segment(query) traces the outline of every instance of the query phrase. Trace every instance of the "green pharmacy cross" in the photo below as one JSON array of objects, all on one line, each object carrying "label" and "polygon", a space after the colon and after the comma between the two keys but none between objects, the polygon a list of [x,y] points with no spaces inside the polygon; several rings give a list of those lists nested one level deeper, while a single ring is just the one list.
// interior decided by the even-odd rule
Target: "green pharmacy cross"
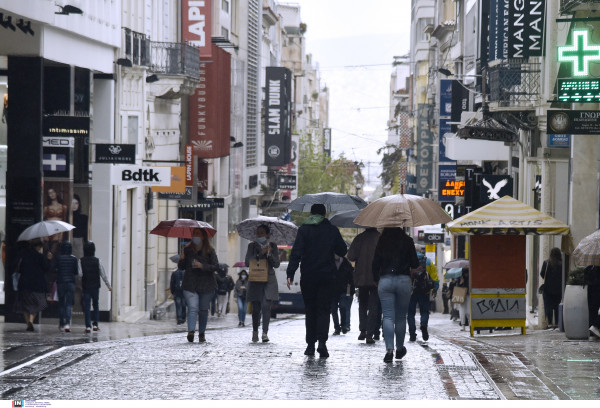
[{"label": "green pharmacy cross", "polygon": [[558,47],[558,58],[559,62],[573,62],[573,76],[589,76],[589,62],[594,61],[600,61],[600,46],[594,45],[588,45],[588,30],[573,30],[573,45]]}]

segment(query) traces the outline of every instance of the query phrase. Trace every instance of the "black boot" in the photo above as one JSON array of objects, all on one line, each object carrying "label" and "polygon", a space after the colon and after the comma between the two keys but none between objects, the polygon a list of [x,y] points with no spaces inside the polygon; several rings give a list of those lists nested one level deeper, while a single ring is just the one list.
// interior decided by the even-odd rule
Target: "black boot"
[{"label": "black boot", "polygon": [[315,344],[313,343],[309,343],[311,344],[308,344],[306,349],[304,353],[304,354],[308,356],[314,356],[315,352]]},{"label": "black boot", "polygon": [[319,353],[320,354],[320,358],[328,358],[329,356],[329,354],[326,346],[326,342],[324,341],[319,341],[319,344],[317,350]]}]

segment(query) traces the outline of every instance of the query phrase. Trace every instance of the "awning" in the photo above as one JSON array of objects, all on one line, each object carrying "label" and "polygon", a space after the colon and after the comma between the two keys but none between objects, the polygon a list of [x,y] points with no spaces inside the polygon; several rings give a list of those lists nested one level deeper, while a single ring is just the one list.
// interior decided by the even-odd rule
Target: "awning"
[{"label": "awning", "polygon": [[460,235],[569,235],[569,226],[509,196],[505,196],[446,224],[446,228],[452,233]]}]

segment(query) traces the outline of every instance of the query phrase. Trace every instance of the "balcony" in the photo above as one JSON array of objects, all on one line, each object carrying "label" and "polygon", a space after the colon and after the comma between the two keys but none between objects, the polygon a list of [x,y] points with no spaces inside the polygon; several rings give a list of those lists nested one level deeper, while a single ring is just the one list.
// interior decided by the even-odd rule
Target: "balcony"
[{"label": "balcony", "polygon": [[511,59],[499,63],[488,68],[488,76],[490,93],[489,99],[491,111],[495,108],[513,108],[517,110],[523,108],[530,108],[535,106],[540,100],[541,81],[540,62],[530,62],[524,59]]},{"label": "balcony", "polygon": [[593,9],[600,5],[600,0],[561,0],[560,5],[560,14],[572,13],[577,11],[581,11]]},{"label": "balcony", "polygon": [[157,74],[180,76],[185,76],[191,79],[199,80],[200,76],[200,55],[198,49],[189,45],[183,43],[157,42],[151,41],[146,35],[124,28],[122,35],[122,52],[121,59],[126,59],[130,61],[132,66],[138,66],[147,67],[150,72]]}]

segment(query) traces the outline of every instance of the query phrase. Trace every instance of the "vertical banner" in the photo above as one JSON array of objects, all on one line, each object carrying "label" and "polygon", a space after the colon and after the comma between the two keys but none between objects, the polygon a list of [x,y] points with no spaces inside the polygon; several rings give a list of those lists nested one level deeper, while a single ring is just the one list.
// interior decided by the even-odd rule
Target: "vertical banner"
[{"label": "vertical banner", "polygon": [[211,39],[212,35],[211,30],[211,8],[212,0],[206,0],[202,1],[194,0],[182,0],[181,4],[182,14],[182,27],[181,34],[183,42],[199,48],[201,57],[208,58],[212,57]]},{"label": "vertical banner", "polygon": [[446,156],[446,149],[444,141],[444,135],[451,132],[450,119],[446,118],[439,118],[439,149],[438,160],[440,163],[447,162],[455,162]]},{"label": "vertical banner", "polygon": [[455,202],[456,196],[461,196],[460,191],[464,192],[464,181],[460,182],[463,188],[461,191],[458,187],[456,180],[456,165],[439,165],[438,170],[439,175],[438,180],[439,187],[438,188],[438,202]]},{"label": "vertical banner", "polygon": [[200,158],[215,158],[227,156],[230,152],[231,71],[231,55],[217,46],[213,46],[213,62],[201,64],[201,72],[200,85],[189,99],[189,138],[193,147],[193,154]]},{"label": "vertical banner", "polygon": [[[461,122],[461,113],[469,110],[470,93],[468,89],[464,86],[463,86],[459,80],[453,80],[452,85],[451,110],[450,118],[452,122]],[[455,133],[458,129],[458,125],[451,125],[451,132]]]},{"label": "vertical banner", "polygon": [[452,113],[452,98],[453,84],[453,80],[449,79],[441,79],[440,82],[440,112],[439,117],[450,117]]},{"label": "vertical banner", "polygon": [[417,180],[416,191],[419,195],[428,193],[433,185],[433,143],[434,137],[433,133],[429,128],[429,118],[430,104],[418,104],[417,131]]},{"label": "vertical banner", "polygon": [[323,150],[325,154],[329,157],[331,157],[331,128],[324,128],[323,131]]},{"label": "vertical banner", "polygon": [[192,145],[186,144],[184,148],[185,160],[185,186],[193,186],[194,182],[193,175],[194,177],[193,164],[193,150]]},{"label": "vertical banner", "polygon": [[282,67],[266,67],[265,106],[265,165],[270,166],[283,166],[291,162],[291,130],[290,126],[291,98],[291,79],[292,75],[289,69]]}]

